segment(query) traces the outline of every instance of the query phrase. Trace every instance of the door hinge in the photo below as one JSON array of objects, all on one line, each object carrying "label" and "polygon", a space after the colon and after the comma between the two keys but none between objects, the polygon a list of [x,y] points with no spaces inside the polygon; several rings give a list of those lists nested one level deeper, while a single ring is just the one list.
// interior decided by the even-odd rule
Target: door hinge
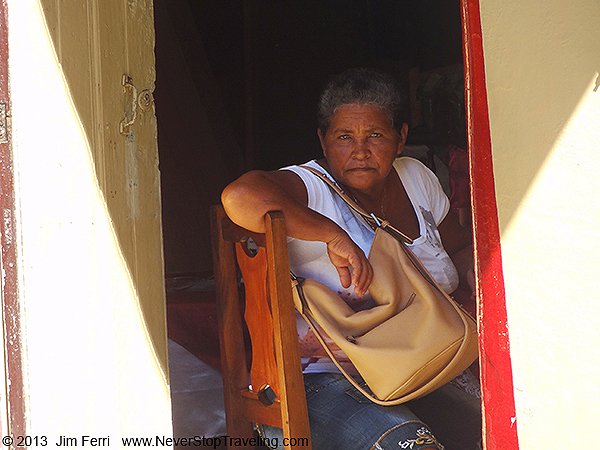
[{"label": "door hinge", "polygon": [[146,89],[138,93],[138,90],[133,83],[133,79],[127,74],[123,74],[121,82],[123,88],[123,92],[125,96],[125,117],[120,123],[120,134],[127,135],[131,133],[131,128],[134,124],[138,115],[138,108],[143,112],[148,111],[154,106],[154,98],[152,93],[150,90]]},{"label": "door hinge", "polygon": [[6,104],[0,101],[0,144],[4,144],[9,142],[8,140],[7,117],[7,111]]}]

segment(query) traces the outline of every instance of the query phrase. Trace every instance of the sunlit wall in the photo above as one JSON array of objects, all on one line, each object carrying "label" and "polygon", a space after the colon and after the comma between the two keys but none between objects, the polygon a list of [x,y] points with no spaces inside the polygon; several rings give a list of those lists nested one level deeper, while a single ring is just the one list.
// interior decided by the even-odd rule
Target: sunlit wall
[{"label": "sunlit wall", "polygon": [[600,262],[600,171],[600,3],[596,0],[581,0],[576,2],[519,0],[497,1],[481,0],[481,10],[495,180],[498,206],[520,448],[525,449],[592,448],[600,402],[600,296],[598,289]]}]

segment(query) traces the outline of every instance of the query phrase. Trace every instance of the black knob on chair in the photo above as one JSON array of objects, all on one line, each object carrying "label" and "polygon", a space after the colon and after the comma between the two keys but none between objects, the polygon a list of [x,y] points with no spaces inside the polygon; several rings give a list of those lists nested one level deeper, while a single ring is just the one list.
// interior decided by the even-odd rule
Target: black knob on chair
[{"label": "black knob on chair", "polygon": [[257,395],[260,402],[267,406],[271,405],[275,402],[276,398],[276,394],[270,386],[270,385],[266,384],[261,387],[258,391]]}]

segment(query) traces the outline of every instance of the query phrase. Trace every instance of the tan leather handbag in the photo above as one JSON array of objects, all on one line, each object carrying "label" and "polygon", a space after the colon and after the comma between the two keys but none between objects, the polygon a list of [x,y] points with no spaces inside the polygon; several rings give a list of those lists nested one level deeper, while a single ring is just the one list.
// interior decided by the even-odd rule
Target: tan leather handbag
[{"label": "tan leather handbag", "polygon": [[[476,321],[440,288],[419,260],[406,245],[407,237],[386,222],[365,212],[336,185],[323,174],[309,167],[303,166],[323,180],[356,211],[376,226],[375,237],[368,258],[374,270],[374,276],[369,291],[376,305],[370,309],[356,312],[332,290],[315,280],[295,278],[294,300],[296,308],[311,327],[324,349],[341,371],[357,389],[373,402],[383,405],[396,405],[423,396],[450,381],[471,365],[478,356]],[[347,356],[365,381],[371,392],[364,388],[347,373],[328,346],[323,334],[327,335]]]}]

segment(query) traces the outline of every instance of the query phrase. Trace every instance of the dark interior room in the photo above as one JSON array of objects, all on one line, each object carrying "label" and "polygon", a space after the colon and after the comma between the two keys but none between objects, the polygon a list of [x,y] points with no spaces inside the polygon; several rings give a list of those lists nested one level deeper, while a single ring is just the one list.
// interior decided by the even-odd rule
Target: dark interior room
[{"label": "dark interior room", "polygon": [[[321,151],[316,133],[316,106],[319,93],[330,77],[348,68],[363,66],[379,69],[394,75],[404,88],[410,128],[407,153],[422,160],[437,173],[448,194],[452,194],[448,176],[451,153],[457,149],[466,155],[460,10],[458,0],[283,0],[155,0],[156,54],[156,88],[155,92],[162,195],[162,214],[169,337],[210,366],[218,369],[219,361],[210,240],[209,207],[218,202],[223,188],[245,171],[252,169],[271,170],[319,157]],[[455,198],[454,207],[466,208],[465,203]]]}]

